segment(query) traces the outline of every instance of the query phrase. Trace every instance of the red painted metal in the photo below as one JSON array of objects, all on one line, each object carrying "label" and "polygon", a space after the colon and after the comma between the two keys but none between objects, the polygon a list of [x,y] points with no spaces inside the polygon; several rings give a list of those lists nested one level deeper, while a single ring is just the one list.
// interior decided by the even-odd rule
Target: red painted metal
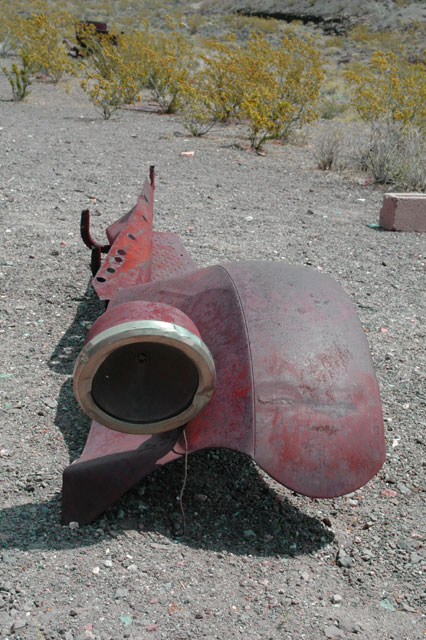
[{"label": "red painted metal", "polygon": [[[213,357],[216,368],[216,389],[210,402],[187,425],[155,435],[131,435],[113,431],[93,421],[86,446],[80,458],[64,471],[63,494],[63,521],[89,522],[145,475],[183,454],[185,449],[182,431],[184,427],[189,452],[212,447],[224,447],[248,454],[275,479],[296,492],[313,497],[332,497],[351,492],[366,483],[380,469],[385,457],[384,432],[378,386],[366,339],[352,304],[340,286],[330,278],[307,269],[282,263],[246,262],[197,269],[175,235],[154,233],[151,280],[147,281],[144,243],[150,234],[140,233],[136,246],[141,242],[143,258],[129,258],[130,269],[119,278],[114,272],[108,281],[108,318],[132,308],[131,318],[141,304],[169,304],[192,320]],[[140,213],[135,209],[108,230],[112,256],[130,227],[135,230],[134,220],[140,221]],[[100,317],[89,335],[96,334],[105,321]]]},{"label": "red painted metal", "polygon": [[100,299],[109,301],[119,288],[124,288],[151,280],[152,254],[153,197],[154,185],[146,180],[143,192],[139,197],[135,207],[107,230],[107,237],[112,245],[103,264],[94,277],[93,285]]}]

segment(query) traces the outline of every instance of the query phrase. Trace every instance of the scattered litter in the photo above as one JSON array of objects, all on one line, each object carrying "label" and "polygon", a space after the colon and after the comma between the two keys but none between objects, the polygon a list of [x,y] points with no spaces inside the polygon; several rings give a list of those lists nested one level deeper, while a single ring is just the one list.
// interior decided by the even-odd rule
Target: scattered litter
[{"label": "scattered litter", "polygon": [[195,153],[194,151],[184,151],[180,153],[181,158],[182,157],[192,157],[196,154]]},{"label": "scattered litter", "polygon": [[381,225],[376,223],[371,223],[373,224],[368,224],[367,227],[375,229],[381,228]]},{"label": "scattered litter", "polygon": [[123,626],[128,626],[132,624],[133,618],[134,617],[130,616],[122,615],[124,616],[120,616],[120,621],[125,625]]},{"label": "scattered litter", "polygon": [[390,611],[395,611],[395,608],[391,602],[387,599],[382,599],[384,600],[380,601],[380,606]]}]

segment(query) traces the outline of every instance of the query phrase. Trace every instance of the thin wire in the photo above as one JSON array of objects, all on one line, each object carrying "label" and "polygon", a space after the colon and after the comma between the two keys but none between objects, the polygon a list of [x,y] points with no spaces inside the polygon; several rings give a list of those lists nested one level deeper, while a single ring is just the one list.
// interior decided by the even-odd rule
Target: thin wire
[{"label": "thin wire", "polygon": [[186,485],[187,480],[188,462],[188,450],[186,433],[185,428],[182,433],[184,438],[185,447],[184,468],[184,477],[179,497],[180,508],[182,521],[182,532],[178,535],[185,536],[185,515],[183,505],[183,498],[184,492]]}]

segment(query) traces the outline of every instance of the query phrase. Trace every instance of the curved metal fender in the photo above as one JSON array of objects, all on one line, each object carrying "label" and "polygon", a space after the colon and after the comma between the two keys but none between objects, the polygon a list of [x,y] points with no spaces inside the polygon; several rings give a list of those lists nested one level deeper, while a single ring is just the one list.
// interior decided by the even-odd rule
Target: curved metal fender
[{"label": "curved metal fender", "polygon": [[226,267],[239,294],[247,326],[253,371],[255,411],[256,418],[254,460],[274,478],[294,491],[313,497],[333,497],[351,492],[363,485],[379,470],[385,459],[384,431],[379,391],[367,341],[353,305],[339,284],[326,276],[301,267],[276,263],[240,263]]},{"label": "curved metal fender", "polygon": [[[339,285],[330,278],[307,269],[282,263],[247,262],[204,268],[178,277],[130,287],[117,292],[110,303],[110,309],[125,302],[145,300],[172,305],[187,314],[198,328],[215,361],[217,381],[212,399],[185,428],[188,452],[213,447],[223,447],[247,453],[276,480],[293,490],[312,497],[332,497],[351,492],[363,485],[379,470],[385,458],[384,433],[378,387],[366,339],[352,303]],[[80,458],[65,470],[63,488],[63,523],[72,520],[88,523],[144,476],[186,452],[181,428],[153,435],[135,435],[113,431],[93,421],[86,446]]]},{"label": "curved metal fender", "polygon": [[225,447],[247,453],[276,480],[293,490],[312,497],[333,497],[351,492],[363,485],[379,470],[385,459],[384,431],[378,386],[367,342],[353,305],[339,284],[327,276],[305,268],[282,263],[243,262],[205,268],[180,278],[136,287],[118,293],[112,304],[139,298],[166,302],[179,308],[195,322],[214,358],[217,371],[217,388],[210,403],[189,424],[186,429],[189,451],[212,447]]}]

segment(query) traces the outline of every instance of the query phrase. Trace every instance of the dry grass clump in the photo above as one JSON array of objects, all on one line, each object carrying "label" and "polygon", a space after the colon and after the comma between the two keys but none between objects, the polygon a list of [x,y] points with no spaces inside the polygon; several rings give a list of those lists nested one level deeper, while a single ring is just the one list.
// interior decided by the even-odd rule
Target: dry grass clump
[{"label": "dry grass clump", "polygon": [[399,123],[377,120],[374,125],[343,122],[324,123],[316,135],[314,154],[318,169],[325,170],[344,171],[350,173],[362,171],[374,182],[402,190],[415,191],[426,191],[426,138],[416,127],[403,126]]},{"label": "dry grass clump", "polygon": [[317,163],[317,167],[322,170],[339,170],[343,168],[344,134],[342,127],[334,123],[322,129],[318,136],[314,151],[314,156]]},{"label": "dry grass clump", "polygon": [[369,143],[359,150],[358,161],[359,166],[370,174],[376,183],[388,185],[392,185],[396,188],[404,190],[426,191],[426,139],[419,129],[413,126],[407,127],[395,122],[383,121],[374,123],[370,130]]}]

